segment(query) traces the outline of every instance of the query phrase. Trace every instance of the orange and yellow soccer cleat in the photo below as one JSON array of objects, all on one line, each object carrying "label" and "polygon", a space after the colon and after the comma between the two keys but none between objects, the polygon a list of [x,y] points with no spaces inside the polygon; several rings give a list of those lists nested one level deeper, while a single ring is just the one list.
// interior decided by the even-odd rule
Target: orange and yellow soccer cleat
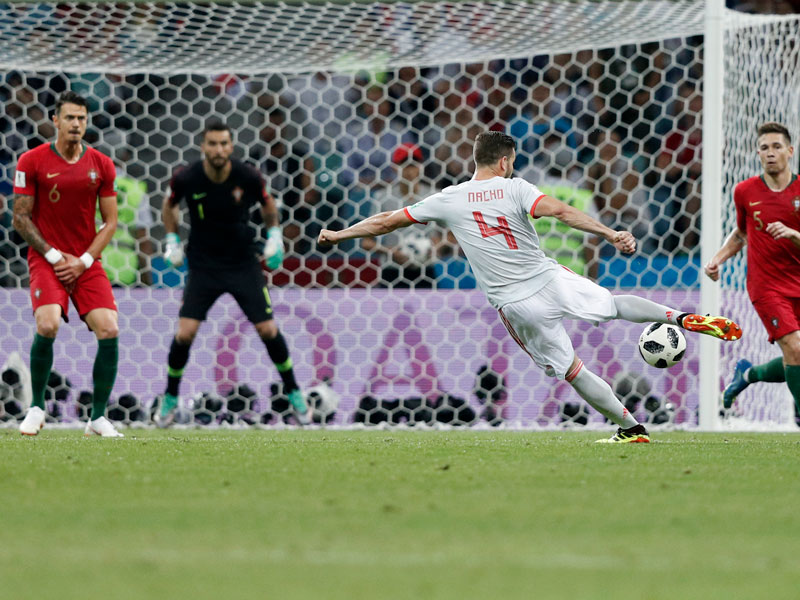
[{"label": "orange and yellow soccer cleat", "polygon": [[688,314],[681,320],[681,325],[685,330],[708,335],[727,341],[734,341],[742,338],[742,329],[738,324],[727,318],[722,316],[712,316],[708,315],[704,316],[696,314]]},{"label": "orange and yellow soccer cleat", "polygon": [[594,443],[609,443],[613,444],[628,443],[649,443],[650,441],[649,435],[645,427],[640,424],[634,426],[626,429],[620,427],[614,435],[610,438],[606,438],[598,440]]}]

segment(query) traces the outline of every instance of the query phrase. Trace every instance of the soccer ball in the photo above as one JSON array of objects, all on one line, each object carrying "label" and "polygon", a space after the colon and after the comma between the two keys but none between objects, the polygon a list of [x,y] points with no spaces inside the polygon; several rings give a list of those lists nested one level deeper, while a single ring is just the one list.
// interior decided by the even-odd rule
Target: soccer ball
[{"label": "soccer ball", "polygon": [[313,411],[313,420],[317,423],[327,423],[332,420],[338,407],[339,401],[339,396],[330,386],[327,381],[323,382],[306,390],[306,398]]},{"label": "soccer ball", "polygon": [[423,263],[427,261],[431,254],[432,250],[432,242],[427,236],[409,236],[404,242],[400,250],[414,262],[419,263]]},{"label": "soccer ball", "polygon": [[652,366],[659,368],[667,368],[675,365],[683,358],[687,345],[686,340],[680,329],[673,325],[658,323],[652,323],[645,328],[639,339],[639,350],[643,359]]}]

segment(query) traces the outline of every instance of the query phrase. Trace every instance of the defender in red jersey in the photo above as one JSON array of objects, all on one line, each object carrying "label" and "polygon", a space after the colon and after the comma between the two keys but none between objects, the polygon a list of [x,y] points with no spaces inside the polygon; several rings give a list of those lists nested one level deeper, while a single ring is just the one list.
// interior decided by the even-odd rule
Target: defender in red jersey
[{"label": "defender in red jersey", "polygon": [[729,409],[736,396],[750,384],[757,381],[786,382],[800,412],[800,180],[790,167],[794,153],[788,128],[778,123],[770,122],[759,126],[757,150],[764,172],[740,183],[735,188],[734,196],[737,218],[737,226],[714,256],[705,266],[705,273],[714,281],[719,279],[721,265],[747,245],[747,287],[750,298],[768,333],[770,343],[777,341],[783,355],[765,364],[754,366],[744,358],[737,363],[732,380],[723,392],[723,406]]},{"label": "defender in red jersey", "polygon": [[[53,345],[62,318],[67,321],[69,297],[73,302],[79,315],[96,335],[99,345],[93,371],[94,393],[91,418],[85,430],[86,435],[122,437],[104,417],[107,402],[117,373],[118,345],[117,310],[109,281],[99,261],[102,251],[112,237],[117,225],[117,207],[114,187],[115,169],[111,159],[82,143],[88,120],[87,100],[72,91],[59,96],[53,118],[57,131],[57,140],[24,153],[18,160],[15,176],[14,227],[29,245],[28,256],[31,298],[36,322],[36,333],[31,351],[32,404],[19,429],[23,435],[36,435],[45,423],[44,394],[53,359]],[[104,227],[97,231],[95,221],[98,200]]]}]

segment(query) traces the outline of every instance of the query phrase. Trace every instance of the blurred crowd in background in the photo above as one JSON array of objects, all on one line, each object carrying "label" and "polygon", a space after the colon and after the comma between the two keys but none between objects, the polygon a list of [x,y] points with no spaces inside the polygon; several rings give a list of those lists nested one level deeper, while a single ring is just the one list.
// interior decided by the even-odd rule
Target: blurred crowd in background
[{"label": "blurred crowd in background", "polygon": [[[276,74],[261,76],[181,76],[0,72],[0,99],[4,106],[0,128],[0,286],[26,286],[25,245],[11,227],[13,169],[20,153],[55,138],[51,115],[56,96],[69,88],[89,98],[91,115],[87,141],[113,158],[118,168],[120,226],[102,260],[114,283],[121,286],[182,285],[183,275],[168,270],[161,257],[160,209],[172,172],[183,164],[199,158],[199,134],[208,120],[223,120],[233,128],[237,150],[234,156],[259,168],[279,204],[288,254],[283,270],[272,275],[273,285],[345,285],[427,288],[475,286],[454,239],[434,226],[407,228],[384,238],[325,250],[314,242],[321,227],[340,228],[376,212],[409,205],[438,189],[470,178],[472,141],[479,132],[488,129],[507,131],[518,141],[516,173],[539,186],[543,191],[596,216],[609,226],[633,231],[650,260],[696,263],[699,259],[702,81],[702,38],[696,37],[553,55],[477,63],[351,73]],[[577,272],[599,277],[603,255],[614,249],[548,222],[535,225],[549,253]],[[796,2],[741,2],[728,2],[729,7],[751,12],[800,12]],[[254,211],[254,232],[263,235]]]}]

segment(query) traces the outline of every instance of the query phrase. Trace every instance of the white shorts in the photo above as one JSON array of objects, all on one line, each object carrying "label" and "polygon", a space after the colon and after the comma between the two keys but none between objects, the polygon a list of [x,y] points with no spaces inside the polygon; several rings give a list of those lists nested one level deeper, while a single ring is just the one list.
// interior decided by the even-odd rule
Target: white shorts
[{"label": "white shorts", "polygon": [[562,267],[551,281],[534,295],[523,300],[507,304],[499,309],[500,316],[509,332],[517,342],[548,375],[564,379],[574,358],[574,349],[562,322],[564,318],[585,320],[597,324],[617,317],[617,309],[612,295],[609,291],[590,280]]}]

